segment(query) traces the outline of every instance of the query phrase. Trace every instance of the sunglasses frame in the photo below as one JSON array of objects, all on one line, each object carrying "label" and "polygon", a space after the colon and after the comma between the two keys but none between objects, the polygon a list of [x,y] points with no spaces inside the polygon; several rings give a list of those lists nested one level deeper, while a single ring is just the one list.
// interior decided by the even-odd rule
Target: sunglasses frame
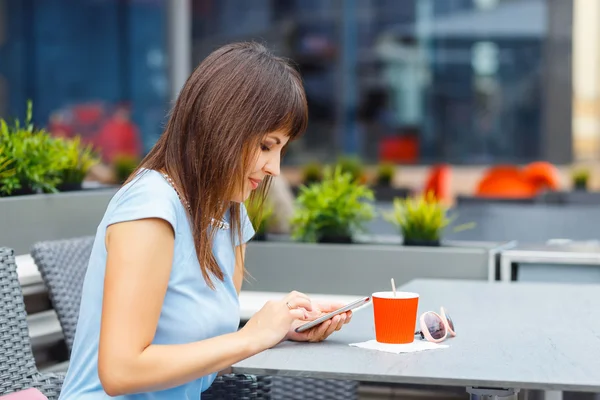
[{"label": "sunglasses frame", "polygon": [[[425,312],[420,316],[419,321],[421,330],[416,334],[420,334],[421,337],[426,340],[435,343],[439,343],[445,340],[449,337],[455,337],[456,333],[450,326],[445,309],[441,306],[439,314],[433,311],[429,311]],[[435,316],[441,320],[444,327],[444,336],[438,339],[434,339],[431,335],[425,321],[425,317],[427,314],[431,314]]]}]

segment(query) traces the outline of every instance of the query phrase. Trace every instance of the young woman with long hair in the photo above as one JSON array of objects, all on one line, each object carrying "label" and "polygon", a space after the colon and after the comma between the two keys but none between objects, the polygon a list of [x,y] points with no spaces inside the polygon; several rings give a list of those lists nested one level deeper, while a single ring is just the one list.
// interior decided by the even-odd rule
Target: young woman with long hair
[{"label": "young woman with long hair", "polygon": [[60,399],[103,399],[112,396],[122,399],[199,399],[220,371],[243,359],[276,345],[283,340],[321,341],[350,320],[351,313],[341,315],[299,335],[294,330],[297,326],[339,306],[335,304],[315,305],[304,293],[292,292],[280,300],[269,302],[238,331],[240,319],[238,298],[244,276],[245,243],[255,234],[242,203],[251,195],[264,197],[271,177],[279,174],[281,156],[289,142],[303,133],[307,124],[307,105],[300,75],[288,64],[256,43],[236,43],[216,49],[194,71],[180,92],[163,134],[132,176],[112,199],[98,228],[83,288],[78,325],[69,367]]}]

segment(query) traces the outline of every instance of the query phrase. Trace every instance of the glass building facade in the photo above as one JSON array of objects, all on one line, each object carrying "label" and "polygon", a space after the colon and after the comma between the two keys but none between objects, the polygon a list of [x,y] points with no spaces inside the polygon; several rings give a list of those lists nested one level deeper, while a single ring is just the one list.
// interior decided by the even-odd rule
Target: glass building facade
[{"label": "glass building facade", "polygon": [[[484,164],[508,162],[526,162],[543,158],[556,163],[567,162],[571,159],[570,99],[563,95],[571,92],[571,34],[563,28],[571,25],[571,1],[545,0],[187,0],[190,17],[190,70],[215,48],[230,41],[251,40],[263,42],[277,54],[290,58],[302,73],[309,102],[310,124],[307,134],[290,149],[285,163],[297,164],[312,160],[332,160],[341,153],[358,154],[369,164],[384,160],[410,164],[452,163],[457,164]],[[33,99],[36,123],[48,124],[84,105],[102,104],[102,112],[126,106],[147,150],[160,134],[171,99],[170,93],[168,31],[175,28],[167,19],[169,5],[178,0],[0,0],[0,17],[6,23],[0,36],[0,116],[23,115],[26,99]]]}]

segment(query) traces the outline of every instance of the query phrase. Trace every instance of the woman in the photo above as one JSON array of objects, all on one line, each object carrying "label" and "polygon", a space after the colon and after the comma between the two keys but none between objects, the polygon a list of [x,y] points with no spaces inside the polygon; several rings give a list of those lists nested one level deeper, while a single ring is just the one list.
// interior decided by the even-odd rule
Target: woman
[{"label": "woman", "polygon": [[321,341],[350,320],[350,313],[339,316],[303,334],[293,332],[297,326],[339,306],[335,304],[318,307],[304,294],[293,292],[280,301],[269,302],[240,329],[238,296],[244,275],[245,243],[255,234],[241,203],[252,193],[263,197],[271,176],[279,175],[280,157],[288,143],[304,131],[307,123],[306,99],[298,73],[281,59],[273,56],[259,44],[241,43],[223,47],[210,54],[195,70],[182,89],[162,136],[141,164],[139,169],[112,199],[99,226],[83,289],[79,320],[70,365],[60,399],[102,399],[113,396],[123,399],[199,399],[220,371],[241,360],[286,340]]}]

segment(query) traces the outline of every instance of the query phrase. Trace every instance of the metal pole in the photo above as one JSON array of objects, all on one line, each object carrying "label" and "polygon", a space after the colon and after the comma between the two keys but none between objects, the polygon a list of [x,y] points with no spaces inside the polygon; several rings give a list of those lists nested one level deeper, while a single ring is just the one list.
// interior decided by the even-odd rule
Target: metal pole
[{"label": "metal pole", "polygon": [[356,74],[358,61],[357,12],[357,4],[356,0],[343,0],[341,4],[342,5],[341,44],[342,49],[341,60],[341,70],[342,82],[341,91],[342,95],[340,100],[342,105],[341,110],[341,119],[340,123],[341,129],[340,135],[343,152],[349,154],[359,154],[361,149],[360,145],[360,141],[356,119],[357,99],[357,78]]},{"label": "metal pole", "polygon": [[191,39],[192,35],[191,24],[192,19],[191,6],[191,0],[168,0],[167,7],[167,47],[169,67],[169,75],[170,99],[175,100],[184,84],[191,73],[191,56],[192,48]]}]

